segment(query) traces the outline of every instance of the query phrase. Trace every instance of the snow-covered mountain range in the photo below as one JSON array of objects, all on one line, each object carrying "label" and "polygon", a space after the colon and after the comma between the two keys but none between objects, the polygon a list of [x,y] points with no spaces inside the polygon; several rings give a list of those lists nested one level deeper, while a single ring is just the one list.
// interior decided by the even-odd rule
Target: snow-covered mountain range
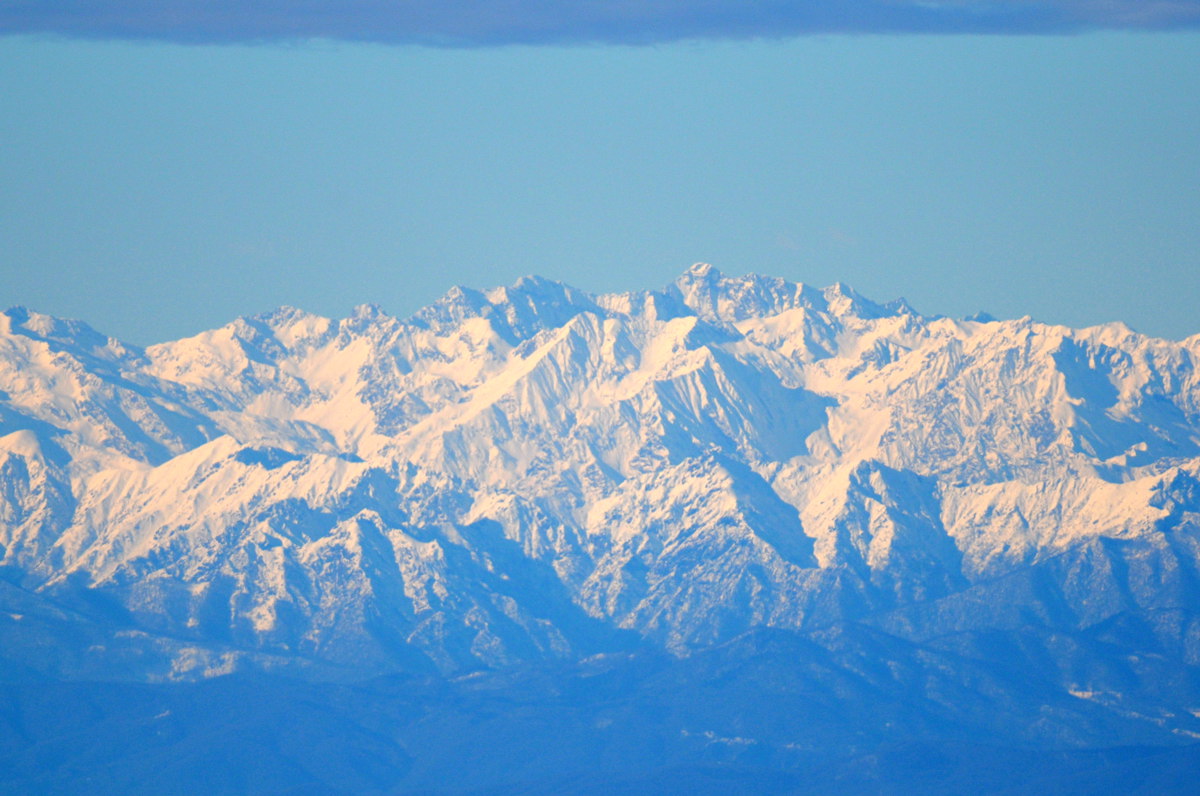
[{"label": "snow-covered mountain range", "polygon": [[921,315],[902,301],[878,305],[842,285],[821,289],[763,276],[730,277],[698,264],[661,290],[595,296],[536,276],[487,292],[458,287],[405,321],[366,304],[338,321],[287,308],[144,350],[107,337],[84,325],[13,308],[0,317],[0,635],[5,670],[57,676],[171,680],[281,667],[326,679],[400,670],[450,673],[651,647],[685,657],[769,628],[827,640],[848,629],[895,641],[916,659],[988,660],[1015,644],[1064,695],[1186,738],[1200,733],[1200,355],[1200,335],[1178,342],[1145,337],[1118,323],[1078,331],[1029,320],[959,320]]}]

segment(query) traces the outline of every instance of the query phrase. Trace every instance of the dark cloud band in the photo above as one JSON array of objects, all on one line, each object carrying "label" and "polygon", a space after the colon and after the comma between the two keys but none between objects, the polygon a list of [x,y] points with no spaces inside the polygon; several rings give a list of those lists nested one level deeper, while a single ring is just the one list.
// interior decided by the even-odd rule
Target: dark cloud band
[{"label": "dark cloud band", "polygon": [[81,37],[147,39],[198,42],[227,42],[318,38],[457,46],[480,46],[516,43],[651,43],[693,38],[783,37],[815,33],[1063,33],[1097,29],[1200,29],[1200,0],[0,0],[0,33],[48,33]]}]

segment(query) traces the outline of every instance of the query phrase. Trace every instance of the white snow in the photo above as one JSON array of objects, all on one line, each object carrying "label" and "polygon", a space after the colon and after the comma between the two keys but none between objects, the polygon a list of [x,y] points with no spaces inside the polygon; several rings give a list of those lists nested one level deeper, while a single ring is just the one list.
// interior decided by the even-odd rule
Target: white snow
[{"label": "white snow", "polygon": [[[1142,337],[1119,323],[1077,331],[1023,320],[982,323],[923,318],[902,303],[876,305],[841,284],[822,290],[763,276],[730,277],[699,263],[663,290],[594,297],[538,277],[484,292],[457,289],[409,322],[368,306],[339,322],[288,308],[140,352],[73,323],[14,310],[0,319],[0,556],[46,589],[82,572],[94,583],[138,590],[138,608],[199,632],[218,599],[231,625],[291,649],[344,643],[378,612],[436,659],[457,646],[500,661],[524,644],[556,650],[565,642],[522,594],[498,591],[527,567],[555,573],[572,602],[592,615],[684,648],[720,623],[801,625],[836,569],[923,583],[913,594],[994,575],[1093,539],[1158,539],[1174,501],[1200,474],[1200,335],[1179,343]],[[180,667],[224,670],[230,660],[196,655]]]}]

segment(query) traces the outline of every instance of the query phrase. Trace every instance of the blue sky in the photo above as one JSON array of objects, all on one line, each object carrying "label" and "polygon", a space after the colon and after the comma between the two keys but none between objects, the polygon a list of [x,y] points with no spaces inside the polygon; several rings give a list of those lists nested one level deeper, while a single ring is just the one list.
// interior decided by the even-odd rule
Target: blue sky
[{"label": "blue sky", "polygon": [[1061,10],[1123,4],[1013,3],[1060,8],[1057,24],[975,24],[1002,33],[895,32],[899,23],[863,24],[851,34],[812,32],[762,37],[749,22],[717,17],[639,27],[635,20],[573,21],[486,34],[445,21],[440,41],[470,46],[426,46],[429,34],[350,35],[314,41],[295,39],[239,18],[208,20],[204,29],[128,29],[138,3],[120,28],[1,20],[0,109],[0,303],[86,319],[104,331],[143,344],[180,336],[286,303],[336,317],[367,301],[404,316],[458,283],[487,287],[535,272],[595,291],[658,287],[698,260],[735,274],[755,270],[821,285],[840,280],[881,301],[904,295],[922,312],[964,315],[979,311],[1079,325],[1122,319],[1148,333],[1177,337],[1200,332],[1200,40],[1191,3],[1153,4],[1160,17],[1116,20]]}]

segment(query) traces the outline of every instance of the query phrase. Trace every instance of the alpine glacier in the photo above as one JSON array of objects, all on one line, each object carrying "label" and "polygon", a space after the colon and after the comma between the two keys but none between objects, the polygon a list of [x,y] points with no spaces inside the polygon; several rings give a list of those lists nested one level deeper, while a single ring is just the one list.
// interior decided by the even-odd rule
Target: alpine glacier
[{"label": "alpine glacier", "polygon": [[925,672],[1019,659],[1094,724],[1045,715],[1031,733],[1083,736],[1104,722],[1124,722],[1151,737],[1200,738],[1200,337],[1176,342],[1143,336],[1118,323],[1078,330],[1032,321],[929,317],[900,301],[876,304],[841,284],[822,289],[763,276],[732,277],[698,264],[663,289],[596,296],[537,276],[485,292],[459,287],[405,321],[365,304],[340,321],[286,307],[189,338],[141,349],[80,324],[14,308],[0,317],[0,652],[5,671],[68,679],[192,680],[235,671],[285,670],[320,682],[402,671],[445,675],[653,648],[685,659],[764,632],[786,632],[836,652],[873,639]]}]

